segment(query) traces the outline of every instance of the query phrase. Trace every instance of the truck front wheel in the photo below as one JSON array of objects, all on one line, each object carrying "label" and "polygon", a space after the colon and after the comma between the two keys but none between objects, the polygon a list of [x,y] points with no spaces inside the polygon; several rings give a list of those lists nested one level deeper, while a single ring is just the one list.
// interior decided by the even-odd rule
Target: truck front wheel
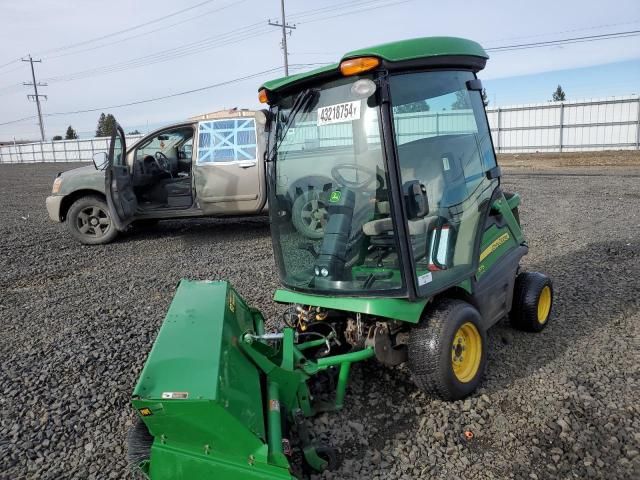
[{"label": "truck front wheel", "polygon": [[116,228],[112,221],[108,207],[105,200],[95,195],[88,195],[75,200],[68,210],[66,217],[66,224],[72,236],[81,243],[90,245],[103,244],[109,243],[115,239],[118,233]]},{"label": "truck front wheel", "polygon": [[328,219],[327,206],[324,198],[325,194],[319,190],[313,189],[304,192],[297,197],[292,205],[291,220],[294,226],[298,232],[307,238],[315,240],[323,238],[324,233],[324,229]]}]

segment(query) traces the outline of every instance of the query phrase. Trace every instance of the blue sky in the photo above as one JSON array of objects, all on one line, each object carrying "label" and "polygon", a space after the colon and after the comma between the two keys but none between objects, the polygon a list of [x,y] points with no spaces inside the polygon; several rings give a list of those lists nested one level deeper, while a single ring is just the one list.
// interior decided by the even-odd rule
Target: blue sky
[{"label": "blue sky", "polygon": [[636,95],[640,94],[640,59],[573,69],[559,70],[530,75],[490,79],[483,81],[483,85],[487,89],[490,106],[499,106],[513,104],[545,102],[549,99],[559,83],[567,95],[567,100],[573,100],[613,96]]},{"label": "blue sky", "polygon": [[[266,23],[279,17],[280,0],[112,0],[106,3],[102,0],[1,0],[0,13],[0,123],[35,115],[35,106],[25,99],[29,89],[20,84],[31,79],[27,64],[15,60],[30,53],[44,61],[36,66],[38,78],[49,83],[40,92],[49,96],[42,109],[47,114],[111,106],[161,96],[223,82],[281,66],[280,32]],[[462,36],[476,40],[486,47],[492,47],[640,29],[640,2],[636,0],[599,1],[591,0],[539,0],[535,2],[516,0],[455,1],[409,0],[286,0],[288,16],[297,27],[289,39],[291,64],[328,63],[338,60],[344,52],[365,46],[407,38],[436,35]],[[493,105],[546,101],[559,82],[571,99],[640,93],[640,35],[610,40],[505,52],[492,52],[487,68],[481,74]],[[104,109],[116,116],[125,129],[153,127],[203,113],[231,107],[257,107],[256,92],[261,82],[283,74],[279,71],[197,93],[134,106]],[[47,137],[63,133],[69,123],[81,132],[93,132],[101,111],[45,117]],[[33,119],[0,126],[0,139],[38,137],[38,126]],[[75,48],[59,49],[80,42]],[[184,12],[176,11],[202,4]]]}]

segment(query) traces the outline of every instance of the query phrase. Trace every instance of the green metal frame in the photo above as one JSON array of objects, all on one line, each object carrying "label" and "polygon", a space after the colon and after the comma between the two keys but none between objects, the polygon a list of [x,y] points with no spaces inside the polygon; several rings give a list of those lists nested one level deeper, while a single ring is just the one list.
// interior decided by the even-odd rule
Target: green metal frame
[{"label": "green metal frame", "polygon": [[[133,393],[132,403],[154,438],[150,461],[144,461],[137,467],[154,480],[181,478],[207,478],[215,472],[215,479],[259,478],[290,479],[290,464],[283,450],[283,433],[281,428],[283,416],[295,423],[298,412],[307,418],[321,411],[336,410],[343,407],[351,364],[374,357],[372,348],[312,360],[304,352],[325,344],[323,339],[298,342],[293,328],[285,328],[275,345],[259,338],[264,334],[264,318],[260,312],[248,306],[228,282],[207,282],[182,280]],[[338,382],[334,401],[314,405],[307,382],[311,377],[331,367],[339,368]],[[315,444],[302,445],[307,463],[320,472],[328,463],[317,454]]]}]

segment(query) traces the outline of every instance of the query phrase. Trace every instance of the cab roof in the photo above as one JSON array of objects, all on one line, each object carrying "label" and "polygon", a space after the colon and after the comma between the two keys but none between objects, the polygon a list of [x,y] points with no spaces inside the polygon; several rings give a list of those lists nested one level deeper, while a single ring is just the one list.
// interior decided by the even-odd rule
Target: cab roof
[{"label": "cab roof", "polygon": [[459,60],[460,66],[465,66],[469,63],[463,60],[475,57],[475,61],[471,66],[475,72],[483,68],[488,56],[484,49],[476,41],[455,37],[423,37],[388,43],[352,51],[344,55],[339,62],[324,66],[310,71],[284,77],[265,82],[260,88],[275,92],[323,75],[323,74],[338,73],[340,62],[354,57],[375,56],[390,64],[423,60],[430,60],[430,64],[438,67],[438,59],[442,60],[442,65],[449,66],[455,63],[456,56]]}]

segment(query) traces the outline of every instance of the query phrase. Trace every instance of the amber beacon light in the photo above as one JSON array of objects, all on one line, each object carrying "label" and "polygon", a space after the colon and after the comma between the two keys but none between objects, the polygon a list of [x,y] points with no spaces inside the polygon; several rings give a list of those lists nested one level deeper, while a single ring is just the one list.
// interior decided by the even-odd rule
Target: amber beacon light
[{"label": "amber beacon light", "polygon": [[379,58],[375,57],[360,57],[342,61],[340,65],[340,69],[341,73],[345,76],[350,76],[354,75],[371,70],[377,67],[380,63]]}]

